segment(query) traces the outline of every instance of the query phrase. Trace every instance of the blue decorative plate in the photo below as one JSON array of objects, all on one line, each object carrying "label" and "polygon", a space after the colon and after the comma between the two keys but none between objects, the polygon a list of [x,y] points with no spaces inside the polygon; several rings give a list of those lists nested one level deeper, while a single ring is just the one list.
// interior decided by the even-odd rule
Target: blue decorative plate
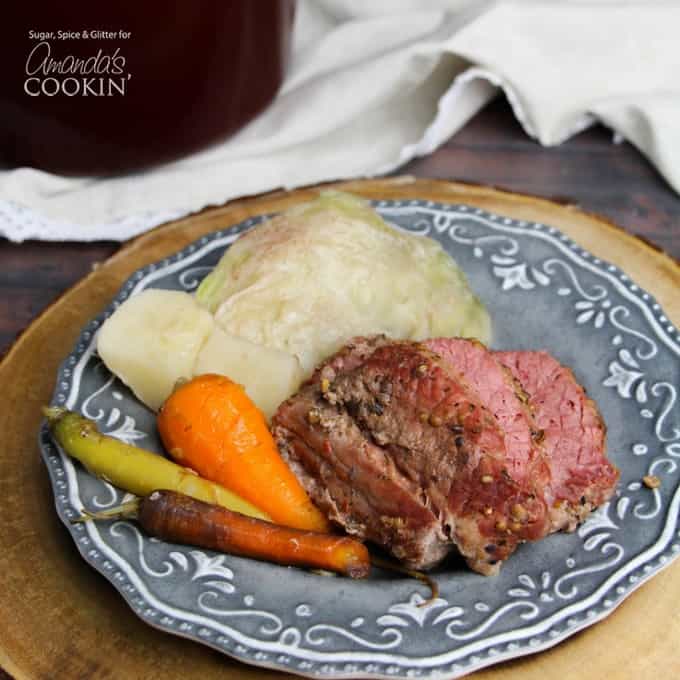
[{"label": "blue decorative plate", "polygon": [[[546,648],[607,616],[628,594],[680,554],[680,411],[676,394],[680,383],[679,336],[656,302],[620,270],[596,258],[548,225],[517,221],[462,205],[444,205],[421,201],[379,201],[374,204],[386,219],[403,230],[435,237],[455,257],[493,317],[495,348],[545,348],[570,367],[598,404],[608,426],[609,456],[622,472],[617,494],[573,534],[553,535],[538,543],[522,545],[494,579],[476,575],[453,559],[435,573],[441,587],[440,597],[426,606],[419,606],[429,594],[418,582],[376,571],[367,582],[322,577],[303,571],[161,542],[143,535],[135,524],[122,521],[70,525],[83,507],[95,510],[121,503],[124,495],[61,454],[44,429],[39,440],[55,493],[57,509],[86,561],[111,580],[136,614],[155,627],[202,642],[246,662],[306,675],[333,677],[455,677],[493,663]],[[96,420],[104,432],[160,452],[153,416],[105,368],[95,353],[95,331],[120,302],[148,287],[193,290],[237,236],[263,220],[258,218],[203,238],[171,257],[138,271],[127,281],[111,305],[82,330],[77,346],[60,368],[53,402],[79,411]],[[657,475],[660,487],[649,490],[641,482],[643,475]]]}]

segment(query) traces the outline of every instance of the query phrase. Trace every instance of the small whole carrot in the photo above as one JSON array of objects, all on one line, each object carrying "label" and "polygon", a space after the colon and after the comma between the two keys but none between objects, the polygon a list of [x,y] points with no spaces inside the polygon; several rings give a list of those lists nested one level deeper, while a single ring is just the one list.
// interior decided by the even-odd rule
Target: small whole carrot
[{"label": "small whole carrot", "polygon": [[157,419],[158,430],[166,449],[176,462],[194,469],[200,476],[222,485],[265,511],[275,523],[299,529],[324,532],[330,530],[329,522],[313,504],[303,487],[281,456],[263,415],[250,399],[242,386],[224,376],[204,373],[176,388],[160,409]]},{"label": "small whole carrot", "polygon": [[253,505],[226,488],[196,475],[194,471],[172,462],[161,456],[100,433],[95,422],[79,414],[57,406],[43,408],[51,433],[64,452],[78,460],[93,474],[127,491],[140,496],[146,495],[158,488],[168,488],[208,502],[218,504],[240,513],[266,520],[270,517]]},{"label": "small whole carrot", "polygon": [[96,514],[85,514],[84,519],[136,518],[143,529],[150,534],[166,541],[197,546],[231,554],[287,565],[323,569],[356,578],[365,578],[369,575],[371,559],[364,543],[349,537],[292,529],[242,515],[220,506],[209,504],[174,491],[158,490],[116,509]]}]

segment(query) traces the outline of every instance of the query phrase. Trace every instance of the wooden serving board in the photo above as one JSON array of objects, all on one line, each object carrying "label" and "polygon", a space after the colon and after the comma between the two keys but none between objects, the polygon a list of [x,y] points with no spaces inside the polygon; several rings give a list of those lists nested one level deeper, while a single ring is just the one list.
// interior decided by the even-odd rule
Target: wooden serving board
[{"label": "wooden serving board", "polygon": [[[236,201],[163,226],[132,241],[56,301],[20,337],[0,365],[0,666],[19,680],[45,678],[142,678],[146,679],[263,678],[284,675],[244,665],[199,644],[155,630],[138,619],[104,577],[92,570],[80,557],[71,538],[56,516],[51,486],[38,452],[37,435],[41,419],[40,406],[50,400],[59,363],[69,353],[82,327],[112,299],[122,282],[136,269],[167,256],[206,233],[234,224],[254,215],[278,211],[315,195],[312,188]],[[634,593],[606,619],[547,651],[475,673],[474,678],[505,680],[652,678],[661,672],[667,677],[680,677],[680,562],[676,562]],[[661,252],[602,219],[546,200],[468,185],[403,177],[384,180],[347,182],[335,186],[371,198],[414,198],[456,203],[462,202],[515,218],[543,222],[561,229],[586,249],[620,267],[658,299],[671,321],[680,326],[680,265]]]}]

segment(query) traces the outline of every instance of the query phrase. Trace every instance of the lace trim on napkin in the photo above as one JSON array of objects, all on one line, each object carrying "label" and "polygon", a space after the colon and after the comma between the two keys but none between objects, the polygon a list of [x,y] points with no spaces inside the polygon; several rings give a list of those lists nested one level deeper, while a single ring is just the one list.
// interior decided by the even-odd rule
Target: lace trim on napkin
[{"label": "lace trim on napkin", "polygon": [[123,241],[146,231],[163,223],[175,220],[190,213],[192,209],[156,212],[148,211],[139,214],[126,216],[110,222],[90,224],[85,230],[82,224],[51,219],[41,215],[29,208],[12,201],[0,200],[0,234],[15,242],[33,239],[48,241],[62,241],[66,240],[89,241],[114,240]]}]

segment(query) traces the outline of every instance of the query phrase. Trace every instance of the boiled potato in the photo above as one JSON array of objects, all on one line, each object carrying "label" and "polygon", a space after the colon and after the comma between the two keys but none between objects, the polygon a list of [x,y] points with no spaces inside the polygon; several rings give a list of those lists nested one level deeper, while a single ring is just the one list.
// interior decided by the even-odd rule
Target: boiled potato
[{"label": "boiled potato", "polygon": [[279,404],[297,389],[302,379],[302,370],[297,357],[282,351],[261,346],[229,334],[216,325],[212,315],[196,303],[193,296],[184,292],[149,289],[125,301],[105,323],[98,336],[98,352],[109,369],[131,388],[137,397],[153,410],[157,410],[170,394],[178,379],[191,377],[204,373],[218,373],[244,385],[247,393],[269,419]]},{"label": "boiled potato", "polygon": [[263,412],[268,419],[274,414],[279,404],[296,391],[302,379],[302,369],[300,363],[296,357],[285,352],[261,346],[227,333],[216,326],[199,352],[194,368],[194,374],[215,373],[225,375],[244,386],[247,394]]},{"label": "boiled potato", "polygon": [[99,355],[110,370],[132,389],[137,397],[153,410],[157,410],[170,393],[179,378],[191,378],[199,351],[212,332],[215,324],[211,314],[196,304],[193,297],[185,292],[149,289],[126,300],[104,324],[98,334],[97,347]]}]

